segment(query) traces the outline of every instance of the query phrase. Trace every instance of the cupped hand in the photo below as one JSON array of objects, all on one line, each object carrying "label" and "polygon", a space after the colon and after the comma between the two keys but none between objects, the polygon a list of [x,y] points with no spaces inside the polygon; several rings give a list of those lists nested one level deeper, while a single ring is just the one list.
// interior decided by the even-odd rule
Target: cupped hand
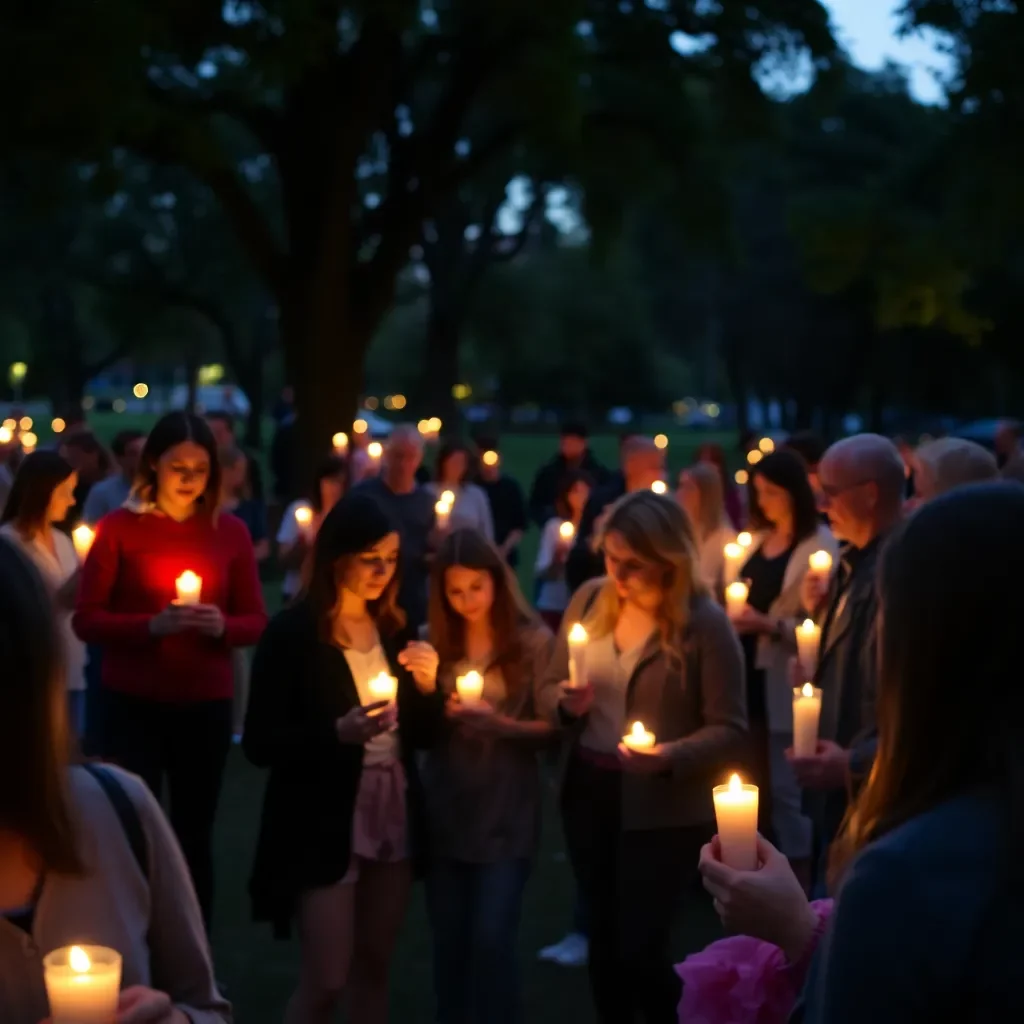
[{"label": "cupped hand", "polygon": [[418,687],[423,692],[428,693],[435,691],[439,661],[439,657],[435,649],[428,643],[421,641],[411,641],[398,656],[399,663],[409,671]]},{"label": "cupped hand", "polygon": [[590,711],[594,700],[594,689],[592,684],[586,684],[582,686],[574,686],[567,680],[561,683],[561,696],[560,700],[561,706],[568,715],[577,718],[584,716]]},{"label": "cupped hand", "polygon": [[636,750],[620,743],[617,749],[618,757],[624,771],[634,774],[657,774],[671,767],[671,760],[666,754],[662,745],[657,745],[648,749]]},{"label": "cupped hand", "polygon": [[699,868],[704,887],[714,898],[715,908],[728,931],[770,942],[780,947],[791,961],[798,959],[804,951],[816,927],[817,919],[800,883],[785,856],[759,835],[757,841],[759,867],[753,871],[738,871],[722,863],[720,842],[717,836],[700,851]]},{"label": "cupped hand", "polygon": [[773,632],[776,624],[766,615],[747,605],[745,605],[740,613],[732,619],[734,627],[739,634],[756,634]]},{"label": "cupped hand", "polygon": [[192,606],[170,604],[157,614],[151,618],[149,623],[150,633],[155,636],[168,636],[188,631],[194,627],[194,619],[192,613]]},{"label": "cupped hand", "polygon": [[336,733],[340,742],[347,744],[362,745],[375,736],[390,729],[394,725],[393,716],[387,712],[393,702],[384,700],[362,706],[353,707],[335,723]]},{"label": "cupped hand", "polygon": [[807,757],[796,757],[792,748],[786,749],[785,754],[801,787],[818,790],[832,790],[845,788],[849,778],[850,752],[832,741],[818,739],[815,755]]},{"label": "cupped hand", "polygon": [[226,626],[225,620],[221,609],[215,605],[209,604],[199,604],[191,607],[192,625],[200,634],[214,638],[219,638],[224,634]]}]

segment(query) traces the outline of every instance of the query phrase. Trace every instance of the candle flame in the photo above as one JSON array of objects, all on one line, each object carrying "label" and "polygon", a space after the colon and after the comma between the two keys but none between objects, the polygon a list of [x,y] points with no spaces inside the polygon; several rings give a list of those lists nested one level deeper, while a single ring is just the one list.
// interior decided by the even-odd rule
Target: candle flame
[{"label": "candle flame", "polygon": [[451,510],[451,504],[442,498],[437,501],[435,505],[435,513],[440,516],[444,516],[449,514]]},{"label": "candle flame", "polygon": [[499,459],[498,452],[491,450],[483,452],[482,459],[484,465],[491,467],[498,465]]},{"label": "candle flame", "polygon": [[631,731],[631,736],[636,739],[642,740],[646,735],[646,730],[641,721],[637,721],[632,724]]},{"label": "candle flame", "polygon": [[733,773],[730,778],[728,786],[729,792],[734,793],[738,793],[742,791],[742,782],[740,777],[737,773]]},{"label": "candle flame", "polygon": [[192,592],[198,589],[201,584],[200,578],[192,570],[187,570],[182,573],[177,582],[184,591],[188,592]]},{"label": "candle flame", "polygon": [[572,522],[568,521],[561,522],[559,529],[559,534],[563,540],[571,540],[575,534],[575,528]]},{"label": "candle flame", "polygon": [[803,696],[811,699],[814,695],[814,686],[809,682],[804,684],[801,691]]},{"label": "candle flame", "polygon": [[452,506],[455,501],[455,496],[453,491],[449,490],[444,490],[441,494],[439,500],[448,506]]},{"label": "candle flame", "polygon": [[831,569],[833,562],[831,554],[823,549],[815,552],[810,556],[809,561],[810,568],[816,572],[826,572]]},{"label": "candle flame", "polygon": [[301,506],[295,509],[295,518],[297,523],[302,526],[306,526],[311,523],[313,516],[312,509],[308,506]]},{"label": "candle flame", "polygon": [[570,630],[568,636],[568,642],[573,645],[578,645],[587,643],[588,639],[588,633],[581,623],[575,623]]},{"label": "candle flame", "polygon": [[752,544],[752,533],[744,531],[737,536],[737,544],[743,548],[749,548]]},{"label": "candle flame", "polygon": [[812,632],[816,628],[813,620],[809,619],[805,619],[801,626],[801,630],[808,633]]},{"label": "candle flame", "polygon": [[742,597],[744,600],[748,596],[749,588],[747,584],[741,581],[737,581],[729,585],[726,591],[727,595],[737,600]]},{"label": "candle flame", "polygon": [[724,548],[724,554],[726,558],[731,560],[740,558],[743,554],[743,548],[737,543],[727,543]]},{"label": "candle flame", "polygon": [[349,442],[347,433],[343,432],[338,432],[333,435],[332,442],[334,448],[339,449],[347,449]]},{"label": "candle flame", "polygon": [[380,442],[371,442],[367,447],[367,453],[371,459],[375,460],[380,459],[383,453],[383,447]]},{"label": "candle flame", "polygon": [[94,540],[95,534],[93,530],[86,524],[81,524],[72,531],[72,540],[77,553],[80,557],[84,558],[88,553]]},{"label": "candle flame", "polygon": [[382,671],[379,675],[370,680],[368,687],[370,692],[373,696],[385,699],[390,699],[394,698],[397,692],[397,680],[392,676],[387,673]]},{"label": "candle flame", "polygon": [[78,946],[72,946],[69,955],[69,965],[74,972],[79,973],[85,973],[91,970],[91,961],[85,950]]},{"label": "candle flame", "polygon": [[651,488],[652,492],[659,495],[665,495],[667,492],[667,484],[662,480],[656,480],[652,483]]}]

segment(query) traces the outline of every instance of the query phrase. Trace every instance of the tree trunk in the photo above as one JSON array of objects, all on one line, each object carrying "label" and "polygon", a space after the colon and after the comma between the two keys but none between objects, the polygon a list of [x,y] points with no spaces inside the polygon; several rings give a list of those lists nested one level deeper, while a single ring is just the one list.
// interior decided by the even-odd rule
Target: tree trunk
[{"label": "tree trunk", "polygon": [[429,416],[439,416],[445,425],[445,432],[457,433],[461,418],[458,404],[452,393],[452,386],[459,382],[459,353],[461,334],[462,318],[443,303],[434,301],[433,294],[428,318],[425,377],[425,411],[429,411]]}]

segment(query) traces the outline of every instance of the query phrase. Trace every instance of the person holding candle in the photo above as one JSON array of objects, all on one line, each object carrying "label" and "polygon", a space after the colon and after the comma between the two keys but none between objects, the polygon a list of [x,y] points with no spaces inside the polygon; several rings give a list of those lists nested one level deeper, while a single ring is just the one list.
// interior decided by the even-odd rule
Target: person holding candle
[{"label": "person holding candle", "polygon": [[[282,600],[287,604],[296,599],[302,587],[302,568],[313,545],[321,522],[346,492],[348,484],[348,464],[343,457],[333,455],[324,459],[317,468],[307,498],[293,501],[286,509],[277,532],[278,558],[286,573],[282,588]],[[308,516],[302,509],[309,510],[312,514]]]},{"label": "person holding candle", "polygon": [[[561,485],[555,503],[556,514],[543,525],[535,566],[535,577],[537,581],[536,606],[544,622],[554,631],[559,628],[562,616],[571,596],[566,579],[565,565],[581,525],[582,517],[592,490],[590,479],[582,472],[567,472],[561,479]],[[567,539],[562,533],[565,522],[571,524],[572,532]]]},{"label": "person holding candle", "polygon": [[[1017,967],[1024,952],[1020,923],[1024,905],[1017,868],[1024,850],[1018,815],[1024,800],[1024,704],[1017,674],[1017,629],[1024,615],[1024,600],[1015,582],[1024,572],[1024,494],[1019,487],[986,483],[939,497],[894,530],[880,560],[880,653],[877,752],[870,777],[856,797],[832,851],[830,877],[836,896],[834,907],[809,903],[783,857],[769,844],[760,840],[758,870],[737,872],[721,864],[716,843],[701,851],[701,872],[728,931],[752,938],[726,940],[690,974],[685,963],[680,1022],[698,1019],[714,1024],[754,1018],[767,1024],[793,1019],[808,1024],[902,1024],[909,1021],[1024,1019],[1024,996]],[[984,679],[983,699],[964,699],[964,679]],[[1006,571],[994,585],[992,564]],[[779,949],[758,950],[754,938]],[[743,986],[728,984],[743,970]],[[742,986],[744,1002],[732,1001]]]},{"label": "person holding candle", "polygon": [[561,425],[558,453],[538,470],[533,480],[528,501],[528,507],[531,520],[542,530],[549,520],[558,514],[555,507],[557,498],[562,486],[562,478],[569,473],[578,472],[586,474],[596,488],[609,481],[609,472],[595,457],[589,446],[589,431],[584,423],[576,421],[566,421]]},{"label": "person holding candle", "polygon": [[[398,604],[399,527],[375,501],[358,489],[341,500],[324,519],[314,545],[308,588],[297,603],[276,616],[257,647],[242,748],[252,763],[269,771],[250,889],[255,919],[272,923],[276,937],[286,938],[293,918],[297,924],[301,950],[300,977],[284,1018],[288,1024],[317,1024],[331,1020],[342,995],[346,993],[352,1024],[376,1024],[387,1020],[390,959],[408,904],[414,869],[424,868],[428,832],[416,751],[433,743],[443,722],[444,699],[436,684],[438,656],[431,646],[416,641]],[[396,680],[394,706],[380,685],[381,674]]]},{"label": "person holding candle", "polygon": [[[218,453],[206,421],[188,412],[174,412],[159,420],[146,440],[131,504],[104,518],[83,569],[73,627],[81,639],[103,646],[104,728],[102,756],[140,775],[158,797],[167,783],[171,821],[188,862],[205,919],[209,922],[213,899],[212,831],[232,734],[233,649],[255,644],[267,620],[252,544],[245,526],[233,516],[219,514],[221,487]],[[198,604],[178,603],[175,582],[190,571],[202,580]]]},{"label": "person holding candle", "polygon": [[119,470],[96,484],[90,490],[82,512],[82,521],[93,528],[105,515],[121,507],[129,497],[137,470],[139,459],[145,440],[145,434],[137,430],[126,430],[116,433],[111,444],[111,452]]},{"label": "person holding candle", "polygon": [[487,496],[494,525],[494,541],[509,565],[516,569],[519,563],[519,546],[529,525],[526,504],[526,498],[520,483],[512,476],[503,472],[497,437],[478,436],[475,440],[480,455],[477,482]]},{"label": "person holding candle", "polygon": [[712,464],[699,462],[680,473],[676,495],[678,502],[689,517],[697,544],[701,578],[712,593],[720,594],[724,586],[733,581],[725,579],[725,546],[735,541],[735,532],[725,510],[721,472]]},{"label": "person holding candle", "polygon": [[447,529],[451,531],[459,529],[475,529],[489,540],[494,540],[494,523],[487,495],[480,486],[469,481],[471,467],[468,447],[460,442],[450,441],[442,445],[438,454],[434,481],[427,483],[426,487],[438,501],[444,493],[450,493],[453,498],[448,516]]},{"label": "person holding candle", "polygon": [[[0,682],[0,969],[0,999],[4,1024],[37,1024],[50,1016],[46,995],[44,953],[86,943],[115,950],[121,960],[121,994],[114,997],[118,1024],[128,1020],[177,1024],[228,1024],[231,1008],[217,991],[200,911],[180,849],[155,797],[139,778],[109,766],[94,768],[76,764],[63,695],[66,684],[60,629],[44,579],[16,545],[0,537]],[[104,995],[99,971],[75,983],[78,1006],[95,1006]],[[110,791],[123,802],[117,810]]]},{"label": "person holding candle", "polygon": [[58,624],[64,659],[68,694],[69,717],[77,735],[82,736],[85,726],[85,680],[86,653],[84,645],[74,632],[71,622],[80,580],[80,560],[71,538],[54,524],[64,524],[69,509],[74,505],[77,476],[69,463],[56,452],[41,450],[27,455],[18,469],[7,504],[0,519],[0,532],[19,545],[39,569],[50,591]]},{"label": "person holding candle", "polygon": [[[443,738],[428,754],[423,768],[433,849],[427,879],[428,906],[434,939],[435,983],[439,1024],[463,1024],[468,1021],[513,1022],[520,1019],[516,942],[524,889],[538,845],[542,795],[537,750],[552,743],[557,731],[534,712],[534,689],[549,661],[552,636],[526,604],[513,574],[492,544],[476,531],[459,530],[446,537],[432,567],[428,632],[440,658],[439,687],[448,698],[448,725]],[[466,702],[456,684],[471,671],[484,683],[478,702]]]},{"label": "person holding candle", "polygon": [[[560,800],[572,861],[590,911],[590,979],[599,1022],[620,1024],[640,1013],[647,1022],[674,1020],[680,989],[668,957],[670,932],[686,864],[695,863],[696,851],[713,831],[712,787],[743,752],[746,728],[741,652],[732,627],[720,606],[708,595],[699,574],[695,541],[687,517],[673,500],[644,490],[623,498],[610,509],[600,538],[608,576],[588,584],[572,598],[537,698],[539,711],[550,721],[569,730],[571,746]],[[568,628],[577,621],[587,629],[586,686],[569,689]],[[636,720],[657,738],[653,746],[640,752],[622,745],[622,739]]]},{"label": "person holding candle", "polygon": [[796,630],[801,621],[801,586],[810,556],[819,549],[837,555],[837,546],[830,530],[819,522],[816,505],[803,462],[794,452],[782,450],[767,455],[751,469],[751,524],[753,535],[749,556],[739,573],[749,584],[746,606],[734,622],[744,650],[751,735],[752,779],[760,788],[760,820],[762,833],[770,834],[810,884],[813,826],[802,810],[802,794],[785,755],[793,740],[791,660],[797,651]]}]

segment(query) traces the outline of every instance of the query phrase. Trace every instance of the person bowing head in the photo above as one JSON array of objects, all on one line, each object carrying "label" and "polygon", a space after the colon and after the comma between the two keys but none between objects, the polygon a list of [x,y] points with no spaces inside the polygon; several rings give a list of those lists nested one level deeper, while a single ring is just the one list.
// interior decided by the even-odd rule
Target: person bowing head
[{"label": "person bowing head", "polygon": [[300,978],[285,1018],[290,1024],[329,1021],[344,992],[354,1024],[387,1019],[388,979],[393,947],[406,911],[413,876],[426,850],[424,805],[415,752],[432,744],[443,722],[443,697],[437,687],[438,656],[430,645],[416,640],[398,603],[400,538],[398,526],[374,499],[357,491],[343,498],[326,516],[315,539],[305,593],[271,622],[255,653],[243,748],[252,764],[270,769],[250,889],[255,920],[271,921],[279,938],[287,936],[291,920],[297,920],[301,951]]}]

